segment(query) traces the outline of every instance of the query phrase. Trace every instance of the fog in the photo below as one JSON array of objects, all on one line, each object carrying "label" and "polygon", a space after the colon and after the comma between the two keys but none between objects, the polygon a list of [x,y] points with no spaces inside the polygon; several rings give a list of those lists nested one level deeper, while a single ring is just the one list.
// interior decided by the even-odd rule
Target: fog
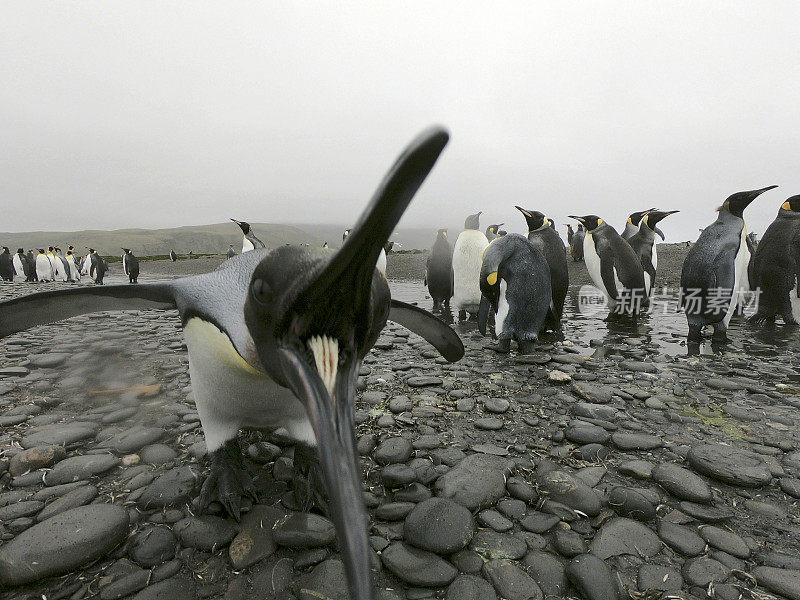
[{"label": "fog", "polygon": [[471,212],[484,211],[485,223],[506,221],[510,231],[524,231],[524,221],[513,205],[542,210],[561,224],[567,214],[598,214],[619,229],[630,211],[655,206],[680,212],[661,225],[670,240],[696,239],[697,229],[715,219],[714,209],[732,192],[775,184],[782,186],[758,198],[745,214],[751,230],[763,232],[786,197],[800,193],[800,57],[796,37],[800,5],[791,2],[577,3],[317,3],[5,2],[0,27],[0,185],[1,231],[153,228],[221,222],[232,216],[255,222],[352,223],[403,146],[424,127],[437,122],[451,130],[451,141],[400,227],[451,227]]}]

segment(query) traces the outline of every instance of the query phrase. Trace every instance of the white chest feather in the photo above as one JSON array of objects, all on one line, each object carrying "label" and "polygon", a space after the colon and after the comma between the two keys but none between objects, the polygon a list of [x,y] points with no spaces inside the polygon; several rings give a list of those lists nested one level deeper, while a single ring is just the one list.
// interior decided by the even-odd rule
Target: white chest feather
[{"label": "white chest feather", "polygon": [[381,250],[375,267],[385,275],[386,273],[387,262],[387,258],[385,250]]},{"label": "white chest feather", "polygon": [[252,242],[246,237],[243,237],[243,240],[242,253],[254,250],[254,246]]},{"label": "white chest feather", "polygon": [[452,264],[454,276],[454,303],[457,308],[476,311],[481,299],[480,284],[480,272],[482,264],[482,253],[488,245],[488,240],[482,232],[475,230],[466,230],[460,234],[455,244]]},{"label": "white chest feather", "polygon": [[507,318],[509,311],[509,305],[506,297],[507,285],[506,280],[500,280],[500,291],[498,305],[498,311],[495,318],[495,330],[498,335],[503,332],[505,319]]},{"label": "white chest feather", "polygon": [[725,316],[724,321],[727,328],[738,305],[744,301],[743,293],[749,290],[748,266],[750,261],[751,255],[746,239],[747,233],[746,225],[744,225],[740,234],[739,249],[736,255],[734,262],[735,277],[733,291],[730,304]]}]

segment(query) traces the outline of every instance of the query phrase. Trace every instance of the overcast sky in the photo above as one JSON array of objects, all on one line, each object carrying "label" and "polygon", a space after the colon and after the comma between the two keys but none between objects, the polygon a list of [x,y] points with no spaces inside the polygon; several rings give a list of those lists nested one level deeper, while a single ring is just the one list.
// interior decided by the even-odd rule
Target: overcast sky
[{"label": "overcast sky", "polygon": [[489,222],[505,221],[514,230],[525,230],[515,204],[542,210],[562,224],[567,213],[596,213],[619,228],[629,212],[651,206],[683,211],[661,225],[670,240],[696,238],[698,228],[715,219],[714,209],[732,192],[775,184],[782,186],[758,199],[745,214],[751,230],[763,231],[787,196],[800,193],[800,2],[523,2],[517,3],[409,2],[84,2],[4,2],[0,27],[0,231],[154,228],[220,222],[234,216],[252,222],[353,222],[399,151],[420,129],[437,122],[451,130],[451,141],[400,226],[449,227],[481,209]]}]

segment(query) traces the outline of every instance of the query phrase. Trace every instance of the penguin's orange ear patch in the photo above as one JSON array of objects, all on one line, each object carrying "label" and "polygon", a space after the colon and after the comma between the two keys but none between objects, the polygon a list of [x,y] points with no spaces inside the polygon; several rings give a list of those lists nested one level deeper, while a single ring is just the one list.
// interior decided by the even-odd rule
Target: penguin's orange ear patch
[{"label": "penguin's orange ear patch", "polygon": [[497,282],[498,275],[497,271],[490,273],[487,277],[487,283],[492,286],[496,284]]},{"label": "penguin's orange ear patch", "polygon": [[792,210],[791,205],[789,201],[787,201],[782,204],[781,208],[785,210]]}]

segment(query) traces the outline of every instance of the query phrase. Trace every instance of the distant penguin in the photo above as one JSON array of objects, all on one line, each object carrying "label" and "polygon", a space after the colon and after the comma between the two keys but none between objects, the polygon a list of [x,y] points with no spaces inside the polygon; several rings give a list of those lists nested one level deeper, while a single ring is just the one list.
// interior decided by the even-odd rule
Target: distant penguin
[{"label": "distant penguin", "polygon": [[327,249],[329,248],[329,245],[327,241],[325,241],[322,246],[322,248]]},{"label": "distant penguin", "polygon": [[[384,276],[386,275],[387,261],[386,251],[385,248],[382,248],[379,254],[378,258],[376,262],[376,267]],[[350,228],[344,230],[342,237],[343,243],[347,238],[351,232]]]},{"label": "distant penguin", "polygon": [[632,213],[627,220],[623,232],[620,234],[623,239],[627,241],[637,233],[639,229],[641,221],[644,215],[651,211],[656,210],[656,208],[652,208],[646,210]]},{"label": "distant penguin", "polygon": [[227,257],[228,259],[232,258],[236,256],[236,253],[233,247],[233,245],[230,245],[228,250],[227,251]]},{"label": "distant penguin", "polygon": [[248,252],[258,248],[266,248],[265,244],[253,233],[250,224],[246,222],[235,220],[237,219],[230,219],[239,226],[243,233],[243,238],[242,253]]},{"label": "distant penguin", "polygon": [[800,276],[800,194],[789,198],[781,205],[776,218],[770,225],[755,248],[750,275],[750,284],[753,290],[759,290],[758,310],[751,320],[754,324],[772,323],[777,315],[781,316],[786,325],[797,325],[800,320],[800,287],[798,283]]},{"label": "distant penguin", "polygon": [[37,280],[36,275],[35,257],[30,249],[26,254],[23,249],[19,248],[18,254],[23,263],[23,268],[26,282],[34,282]]},{"label": "distant penguin", "polygon": [[[544,255],[524,237],[518,234],[511,234],[494,239],[484,252],[480,274],[480,289],[483,295],[479,312],[478,324],[480,332],[485,336],[489,306],[495,314],[495,329],[499,340],[496,351],[508,353],[512,339],[517,342],[520,354],[531,354],[534,350],[534,343],[542,330],[551,308],[552,294],[550,287],[550,267]],[[545,220],[545,227],[550,228]]]},{"label": "distant penguin", "polygon": [[64,257],[68,266],[69,272],[69,281],[79,281],[81,276],[80,271],[76,262],[75,257],[72,250],[68,250],[65,257]]},{"label": "distant penguin", "polygon": [[92,263],[92,256],[91,256],[95,249],[90,249],[87,247],[88,252],[84,257],[81,263],[80,270],[82,276],[90,275],[90,270]]},{"label": "distant penguin", "polygon": [[569,215],[583,224],[586,230],[584,241],[584,258],[588,273],[594,284],[605,296],[610,310],[614,313],[630,314],[637,313],[648,305],[648,299],[645,293],[644,273],[639,259],[628,242],[623,239],[614,228],[595,215],[589,215],[581,217]]},{"label": "distant penguin", "polygon": [[31,273],[31,277],[30,281],[38,281],[36,274],[36,255],[34,255],[33,250],[29,249],[26,255],[27,263]]},{"label": "distant penguin", "polygon": [[565,245],[554,227],[550,224],[551,220],[539,211],[532,211],[516,206],[525,218],[528,229],[528,240],[545,258],[550,268],[550,285],[552,294],[551,309],[552,313],[546,323],[546,327],[555,331],[560,331],[564,303],[569,286],[568,266]]},{"label": "distant penguin", "polygon": [[585,231],[582,224],[579,224],[577,229],[574,233],[572,242],[569,251],[574,262],[582,261],[584,257],[584,249]]},{"label": "distant penguin", "polygon": [[573,242],[574,234],[571,224],[565,224],[567,228],[567,242],[569,246],[571,246]]},{"label": "distant penguin", "polygon": [[59,265],[59,274],[62,281],[67,281],[71,282],[74,281],[71,275],[70,266],[68,261],[64,255],[59,247],[55,247],[55,255]]},{"label": "distant penguin", "polygon": [[13,258],[8,247],[3,246],[0,255],[0,278],[5,281],[13,281],[15,270],[14,272]]},{"label": "distant penguin", "polygon": [[719,214],[715,222],[704,228],[698,239],[687,254],[682,267],[680,305],[686,312],[688,327],[688,342],[699,344],[702,340],[702,330],[705,325],[714,325],[712,341],[718,343],[727,341],[727,328],[744,292],[750,287],[747,271],[750,258],[750,253],[746,240],[747,231],[743,216],[744,209],[761,194],[776,187],[772,185],[758,190],[739,192],[728,197],[719,209]]},{"label": "distant penguin", "polygon": [[177,260],[177,255],[174,250],[170,250],[169,256],[171,261],[174,262],[178,261]]},{"label": "distant penguin", "polygon": [[479,278],[482,261],[482,253],[489,243],[484,233],[479,230],[479,220],[481,212],[468,216],[464,223],[465,230],[460,233],[455,243],[452,263],[454,283],[453,288],[453,301],[458,311],[460,320],[466,320],[468,312],[477,316],[481,299],[480,282]]},{"label": "distant penguin", "polygon": [[129,278],[129,282],[132,284],[138,283],[139,267],[138,259],[134,256],[131,250],[123,248],[124,252],[122,258],[123,268],[125,273]]},{"label": "distant penguin", "polygon": [[57,255],[54,246],[48,247],[47,257],[51,264],[51,268],[53,273],[52,280],[57,281],[66,281],[66,274],[64,270],[64,266],[60,259]]},{"label": "distant penguin", "polygon": [[497,237],[498,237],[498,233],[499,229],[504,223],[494,224],[487,227],[485,234],[489,243]]},{"label": "distant penguin", "polygon": [[36,274],[38,281],[42,282],[53,281],[54,279],[54,275],[53,264],[44,249],[39,249],[35,261]]},{"label": "distant penguin", "polygon": [[453,293],[453,249],[448,240],[446,229],[439,229],[434,243],[426,263],[425,283],[436,307],[443,304],[448,306]]},{"label": "distant penguin", "polygon": [[654,285],[658,261],[655,237],[657,231],[663,236],[656,226],[664,218],[679,211],[670,211],[666,212],[655,210],[646,213],[641,221],[639,231],[627,241],[639,258],[644,272],[646,295],[651,296]]},{"label": "distant penguin", "polygon": [[23,248],[19,248],[16,253],[12,257],[12,263],[15,277],[29,281],[28,277],[29,271],[27,264],[27,259]]},{"label": "distant penguin", "polygon": [[104,276],[108,268],[108,265],[104,258],[99,255],[96,250],[90,248],[90,253],[88,256],[90,260],[89,274],[96,284],[103,285]]}]

